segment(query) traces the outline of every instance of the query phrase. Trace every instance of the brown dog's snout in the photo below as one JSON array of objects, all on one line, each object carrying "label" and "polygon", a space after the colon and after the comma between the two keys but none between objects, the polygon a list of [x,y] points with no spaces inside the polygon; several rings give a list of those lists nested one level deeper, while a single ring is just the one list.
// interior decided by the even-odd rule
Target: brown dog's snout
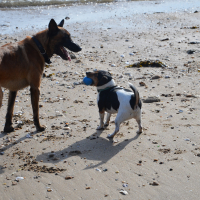
[{"label": "brown dog's snout", "polygon": [[72,41],[71,38],[69,39],[67,39],[64,44],[64,46],[70,50],[70,51],[74,52],[78,52],[82,50],[82,48],[77,44]]},{"label": "brown dog's snout", "polygon": [[70,42],[67,46],[67,47],[70,51],[77,52],[81,51],[82,49],[79,45],[73,42]]}]

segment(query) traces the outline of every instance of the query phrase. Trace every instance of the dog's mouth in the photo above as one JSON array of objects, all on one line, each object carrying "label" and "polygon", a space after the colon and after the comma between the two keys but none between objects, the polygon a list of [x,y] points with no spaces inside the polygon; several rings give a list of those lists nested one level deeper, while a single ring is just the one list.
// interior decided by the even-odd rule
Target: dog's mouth
[{"label": "dog's mouth", "polygon": [[86,72],[86,77],[90,78],[90,80],[91,78],[93,82],[92,83],[90,86],[95,86],[96,81],[97,81],[94,76],[91,72]]},{"label": "dog's mouth", "polygon": [[61,54],[58,55],[60,55],[62,59],[71,61],[71,58],[69,53],[64,46],[61,46],[59,47],[61,51]]}]

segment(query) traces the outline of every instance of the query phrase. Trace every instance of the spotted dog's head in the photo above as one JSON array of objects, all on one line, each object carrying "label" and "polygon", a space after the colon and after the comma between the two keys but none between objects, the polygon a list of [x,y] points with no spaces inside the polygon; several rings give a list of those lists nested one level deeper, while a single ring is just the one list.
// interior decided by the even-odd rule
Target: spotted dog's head
[{"label": "spotted dog's head", "polygon": [[86,72],[86,75],[87,77],[92,79],[93,80],[93,84],[92,85],[97,87],[102,86],[106,84],[112,80],[111,74],[109,72],[101,70],[97,70],[99,71],[91,72]]},{"label": "spotted dog's head", "polygon": [[57,25],[53,18],[51,19],[48,26],[48,29],[46,30],[47,34],[47,39],[45,44],[47,53],[47,54],[50,58],[53,54],[55,54],[59,55],[62,59],[67,60],[71,60],[70,56],[67,50],[68,48],[70,51],[77,52],[81,51],[81,47],[73,42],[70,34],[67,30],[63,28],[64,23],[64,19]]}]

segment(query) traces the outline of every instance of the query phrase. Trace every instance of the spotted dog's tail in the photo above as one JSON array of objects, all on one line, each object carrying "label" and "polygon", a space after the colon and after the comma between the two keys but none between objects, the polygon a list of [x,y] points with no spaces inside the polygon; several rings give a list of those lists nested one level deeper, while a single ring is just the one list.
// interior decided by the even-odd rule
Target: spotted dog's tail
[{"label": "spotted dog's tail", "polygon": [[130,83],[129,84],[130,88],[131,88],[135,95],[136,100],[135,103],[134,109],[136,109],[137,105],[138,107],[140,97],[139,94],[138,90]]}]

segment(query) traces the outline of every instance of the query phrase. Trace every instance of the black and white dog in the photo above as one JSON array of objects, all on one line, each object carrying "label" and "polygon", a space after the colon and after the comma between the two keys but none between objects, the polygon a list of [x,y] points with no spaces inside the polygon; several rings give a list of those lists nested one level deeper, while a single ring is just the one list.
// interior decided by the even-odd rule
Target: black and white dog
[{"label": "black and white dog", "polygon": [[[99,130],[104,128],[104,126],[108,126],[110,120],[111,114],[118,113],[115,120],[115,131],[107,136],[109,138],[113,138],[119,130],[120,124],[126,120],[133,118],[135,118],[138,124],[139,128],[140,129],[136,132],[138,133],[142,133],[141,118],[141,108],[142,104],[137,90],[130,82],[129,85],[132,90],[125,89],[116,85],[109,72],[101,70],[93,72],[86,72],[87,77],[92,79],[93,81],[92,85],[97,87],[98,94],[98,98],[97,99],[100,117],[100,125],[97,129]],[[105,111],[107,112],[107,116],[105,124],[104,123],[104,117]]]}]

